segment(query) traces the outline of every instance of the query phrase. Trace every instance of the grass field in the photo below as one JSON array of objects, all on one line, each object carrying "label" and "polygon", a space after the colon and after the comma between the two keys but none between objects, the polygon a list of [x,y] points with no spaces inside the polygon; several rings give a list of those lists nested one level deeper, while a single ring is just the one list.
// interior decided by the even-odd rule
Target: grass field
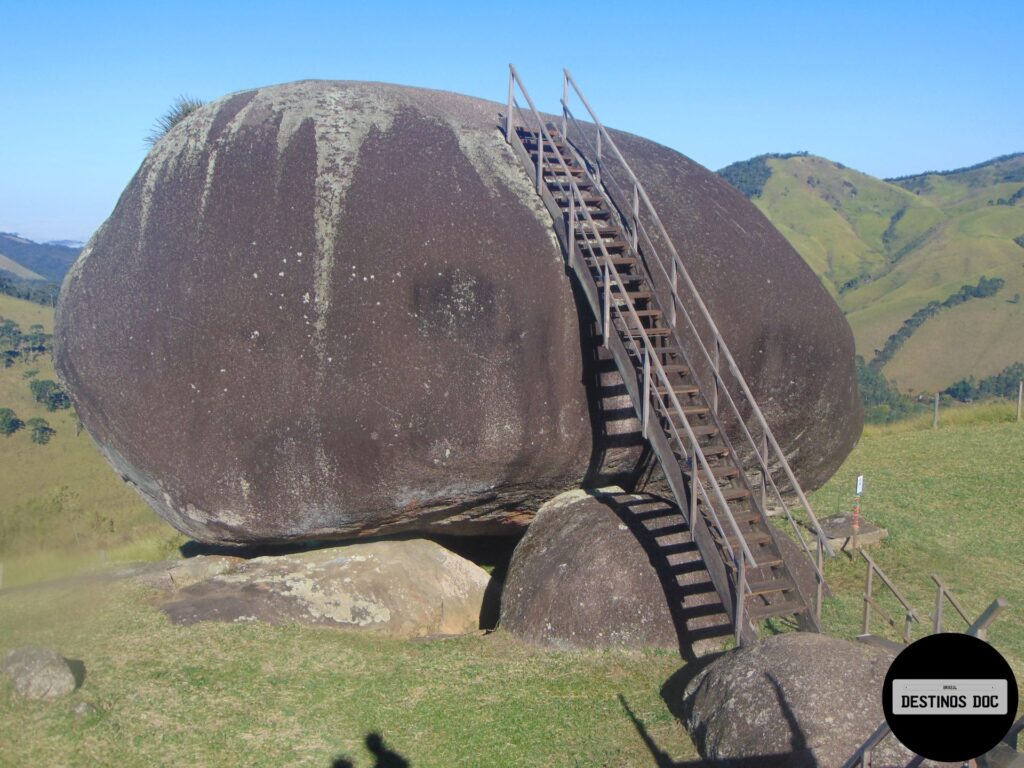
[{"label": "grass field", "polygon": [[[45,644],[87,664],[86,683],[67,700],[50,705],[19,703],[6,682],[0,684],[0,765],[77,765],[330,766],[336,759],[367,767],[375,763],[363,743],[368,734],[381,733],[388,747],[416,766],[649,766],[658,764],[648,744],[672,761],[696,760],[695,750],[659,693],[682,662],[672,653],[558,652],[526,647],[501,632],[457,639],[407,642],[294,626],[222,625],[173,626],[153,607],[150,593],[130,584],[85,581],[0,594],[0,651],[27,643]],[[991,629],[991,642],[1008,657],[1020,681],[1024,681],[1024,490],[1024,424],[1014,423],[1010,404],[949,409],[939,430],[930,429],[930,418],[868,429],[846,465],[812,500],[821,516],[850,507],[855,475],[866,475],[863,516],[889,529],[890,537],[872,555],[928,621],[935,597],[929,573],[938,573],[972,615],[982,611],[997,595],[1008,598],[1011,608]],[[823,616],[827,632],[851,638],[860,632],[864,563],[841,555],[825,566],[835,596],[826,604]],[[99,710],[81,721],[69,709],[79,699],[95,704]],[[948,629],[959,629],[950,610]],[[635,726],[622,702],[639,718]]]},{"label": "grass field", "polygon": [[101,710],[80,723],[69,712],[70,703],[26,704],[13,700],[9,684],[0,689],[0,764],[15,766],[55,765],[84,766],[329,766],[339,757],[364,767],[373,764],[362,743],[368,734],[378,733],[414,766],[648,766],[654,762],[618,697],[622,696],[653,739],[675,759],[696,758],[691,744],[661,701],[658,689],[680,664],[672,653],[567,653],[530,649],[502,635],[421,642],[403,642],[328,630],[251,625],[204,624],[189,628],[172,626],[147,604],[147,595],[126,585],[97,585],[0,596],[0,649],[30,642],[44,643],[87,664],[86,684],[70,698],[92,702]]},{"label": "grass field", "polygon": [[[27,374],[35,370],[34,379],[56,379],[51,360],[47,355],[0,370],[0,407],[12,408],[23,422],[33,417],[44,417],[57,432],[47,445],[35,445],[27,428],[0,439],[0,560],[3,564],[3,585],[10,586],[78,571],[87,566],[107,561],[164,556],[183,543],[109,467],[86,432],[78,433],[76,415],[70,410],[50,412],[32,397]],[[45,320],[53,311],[40,307],[42,317],[33,314],[37,306],[18,301],[12,309],[0,300],[0,316]]]},{"label": "grass field", "polygon": [[[915,628],[915,638],[929,632],[935,600],[935,586],[929,574],[938,574],[971,616],[977,616],[997,597],[1007,598],[1011,608],[991,627],[990,640],[1009,659],[1020,684],[1024,682],[1024,423],[1016,423],[1014,408],[1009,402],[956,408],[942,412],[941,428],[931,429],[931,416],[886,426],[868,426],[857,447],[834,478],[810,499],[820,516],[851,508],[857,473],[866,475],[862,511],[865,518],[890,530],[885,544],[872,550],[872,556],[922,616],[924,625]],[[826,604],[823,619],[828,632],[849,638],[860,633],[866,565],[861,558],[841,555],[827,563],[826,575],[836,596]],[[945,627],[952,632],[966,629],[947,603]],[[898,633],[879,620],[872,625],[872,631],[897,640]],[[882,601],[895,611],[895,601]]]}]

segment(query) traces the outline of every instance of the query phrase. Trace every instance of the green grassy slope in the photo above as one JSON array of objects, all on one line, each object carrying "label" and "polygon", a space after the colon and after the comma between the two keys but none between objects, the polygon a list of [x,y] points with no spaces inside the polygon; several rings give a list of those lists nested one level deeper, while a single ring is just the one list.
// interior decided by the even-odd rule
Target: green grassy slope
[{"label": "green grassy slope", "polygon": [[816,156],[769,157],[765,161],[772,173],[753,200],[798,250],[846,312],[854,332],[859,353],[869,360],[902,323],[930,301],[942,301],[967,284],[976,284],[981,275],[1005,280],[1005,285],[994,297],[969,301],[926,321],[885,366],[884,373],[904,389],[934,391],[970,374],[978,378],[998,372],[1010,364],[1024,359],[1024,335],[1013,330],[1024,326],[1024,301],[1013,302],[1015,295],[1024,293],[1024,249],[1013,240],[1024,234],[1024,194],[1013,206],[991,204],[1000,199],[1009,200],[1024,186],[1024,155],[1014,155],[964,170],[884,181]]},{"label": "green grassy slope", "polygon": [[0,253],[25,268],[50,281],[60,282],[82,249],[53,244],[40,244],[11,233],[0,233]]},{"label": "green grassy slope", "polygon": [[[77,433],[77,419],[72,410],[50,412],[32,397],[26,373],[37,370],[36,379],[57,379],[49,356],[44,355],[31,362],[20,362],[9,368],[0,367],[0,407],[12,408],[23,422],[38,416],[46,419],[57,432],[47,445],[33,444],[27,428],[0,439],[0,559],[4,564],[4,586],[9,586],[44,576],[70,572],[98,559],[101,549],[109,557],[136,557],[151,549],[161,552],[171,549],[175,535],[114,472],[104,460],[86,432]],[[53,309],[0,295],[0,316],[16,321],[25,331],[33,323],[41,323],[47,331],[52,330]]]},{"label": "green grassy slope", "polygon": [[44,280],[44,277],[30,270],[4,255],[0,252],[0,273],[7,272],[18,278],[29,280]]},{"label": "green grassy slope", "polygon": [[[376,762],[363,745],[367,734],[379,733],[391,749],[417,768],[536,766],[652,766],[655,760],[621,702],[620,695],[640,721],[645,733],[670,760],[697,761],[697,752],[658,694],[661,686],[680,666],[679,655],[669,652],[633,653],[561,652],[528,647],[500,633],[446,640],[400,641],[353,632],[249,623],[172,626],[144,591],[122,584],[99,584],[0,595],[0,652],[29,643],[44,644],[86,664],[85,685],[62,702],[27,704],[16,699],[6,678],[0,679],[0,766],[219,766],[327,768],[344,759],[361,768],[399,763]],[[69,712],[76,701],[92,702],[100,710],[79,722]]]},{"label": "green grassy slope", "polygon": [[[327,766],[340,757],[365,767],[375,764],[362,743],[374,731],[414,766],[642,766],[698,759],[692,744],[658,693],[681,664],[676,654],[665,652],[567,652],[535,649],[501,633],[445,640],[399,641],[334,630],[246,623],[175,626],[153,607],[151,593],[127,583],[81,581],[0,594],[0,652],[29,643],[50,646],[86,664],[85,684],[66,700],[44,705],[17,701],[6,679],[0,682],[0,765],[82,765]],[[1011,607],[991,628],[990,640],[1007,658],[1024,684],[1024,565],[1020,555],[1024,518],[1020,513],[1019,458],[1024,450],[1024,425],[1014,422],[1010,405],[960,407],[943,412],[941,428],[929,430],[930,419],[884,427],[867,426],[860,444],[833,480],[811,498],[820,516],[850,508],[855,475],[865,474],[864,517],[889,529],[890,537],[871,554],[927,621],[935,602],[930,573],[938,573],[970,614],[977,615],[998,595],[1007,598]],[[842,554],[825,565],[834,596],[824,604],[825,631],[851,639],[860,632],[865,562]],[[79,700],[95,704],[99,710],[79,721],[70,711]],[[947,630],[962,630],[952,610],[947,610]],[[620,695],[637,716],[642,734],[622,705]],[[872,631],[896,639],[881,621]],[[877,599],[892,608],[882,589]]]},{"label": "green grassy slope", "polygon": [[[1016,422],[1013,404],[959,406],[942,410],[940,429],[931,429],[931,416],[887,426],[868,425],[858,446],[830,482],[810,497],[820,517],[851,509],[857,474],[866,476],[861,510],[865,518],[886,528],[891,536],[871,551],[873,557],[922,616],[932,616],[936,589],[929,574],[938,574],[971,616],[977,616],[997,597],[1005,597],[1011,606],[992,627],[989,640],[1007,657],[1024,687],[1024,611],[1024,562],[1020,543],[1024,541],[1024,517],[1020,513],[1020,457],[1024,451],[1024,423]],[[866,565],[862,558],[842,555],[827,562],[825,574],[835,594],[823,612],[824,626],[831,633],[851,637],[860,633]],[[967,627],[948,609],[946,630],[962,631]],[[879,618],[871,627],[874,633],[898,639]],[[926,635],[931,626],[918,626],[914,637]]]}]

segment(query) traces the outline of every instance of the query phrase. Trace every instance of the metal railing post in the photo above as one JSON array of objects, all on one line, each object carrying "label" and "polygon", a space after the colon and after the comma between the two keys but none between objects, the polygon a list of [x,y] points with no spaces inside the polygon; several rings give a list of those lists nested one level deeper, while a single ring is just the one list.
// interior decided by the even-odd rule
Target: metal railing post
[{"label": "metal railing post", "polygon": [[1008,602],[1003,598],[997,598],[979,617],[968,629],[966,633],[987,641],[987,631],[988,627],[1000,613],[1008,607]]},{"label": "metal railing post", "polygon": [[610,273],[609,266],[605,262],[604,269],[604,313],[602,330],[603,334],[603,346],[607,349],[609,344],[610,328]]},{"label": "metal railing post", "polygon": [[632,245],[634,250],[638,249],[639,227],[639,190],[635,183],[633,187],[632,224]]},{"label": "metal railing post", "polygon": [[561,131],[563,140],[566,140],[568,132],[568,111],[569,85],[567,77],[563,71],[562,119]]},{"label": "metal railing post", "polygon": [[602,130],[598,127],[597,138],[597,146],[596,159],[595,176],[598,183],[600,183],[601,179],[602,151]]},{"label": "metal railing post", "polygon": [[873,564],[868,560],[868,565],[865,589],[864,600],[863,625],[862,635],[869,635],[871,601],[873,585]]},{"label": "metal railing post", "polygon": [[942,632],[944,601],[944,590],[942,584],[937,584],[937,591],[935,611],[933,619],[933,633],[937,634]]},{"label": "metal railing post", "polygon": [[575,250],[575,231],[576,227],[575,200],[575,193],[571,189],[569,195],[568,218],[568,227],[567,236],[569,255],[571,258]]},{"label": "metal railing post", "polygon": [[737,579],[736,604],[734,614],[735,634],[736,644],[740,646],[742,635],[742,626],[744,618],[746,580],[746,574],[742,554],[737,553],[734,559],[735,566],[737,569]]},{"label": "metal railing post", "polygon": [[670,289],[673,299],[670,303],[668,314],[668,322],[670,327],[674,328],[676,323],[676,302],[679,301],[677,290],[677,280],[676,263],[673,259],[671,263]]},{"label": "metal railing post", "polygon": [[[761,469],[762,478],[761,499],[762,510],[766,508],[768,477],[767,442],[767,434],[762,431],[762,451],[761,455],[763,460],[763,465]],[[819,552],[821,540],[819,535]]]},{"label": "metal railing post", "polygon": [[541,192],[542,184],[544,145],[544,140],[543,131],[539,128],[537,132],[537,157],[536,180],[536,189],[539,195]]},{"label": "metal railing post", "polygon": [[645,346],[644,352],[643,373],[644,385],[642,423],[642,434],[644,439],[647,439],[650,405],[650,355]]},{"label": "metal railing post", "polygon": [[822,575],[824,550],[821,539],[818,537],[817,546],[817,558],[816,591],[815,614],[820,626],[824,581]]},{"label": "metal railing post", "polygon": [[511,144],[512,118],[514,98],[514,70],[511,64],[509,66],[510,71],[509,76],[508,101],[507,108],[505,129],[507,142]]},{"label": "metal railing post", "polygon": [[720,359],[720,342],[716,337],[715,344],[713,362],[714,368],[713,377],[714,385],[712,405],[712,411],[717,417],[718,413],[719,393]]}]

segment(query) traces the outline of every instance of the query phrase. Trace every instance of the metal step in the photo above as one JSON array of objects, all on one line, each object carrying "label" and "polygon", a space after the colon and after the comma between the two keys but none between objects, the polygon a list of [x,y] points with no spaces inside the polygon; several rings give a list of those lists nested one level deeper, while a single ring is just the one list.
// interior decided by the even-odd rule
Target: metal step
[{"label": "metal step", "polygon": [[748,582],[748,587],[752,595],[757,596],[769,594],[780,593],[795,590],[797,586],[787,577],[784,576],[779,578],[755,582]]},{"label": "metal step", "polygon": [[807,611],[807,606],[800,600],[787,599],[787,600],[773,604],[757,604],[747,606],[746,612],[751,621],[759,621],[768,618],[793,615]]},{"label": "metal step", "polygon": [[[759,546],[773,542],[771,534],[766,531],[760,531],[752,529],[748,532],[741,528],[741,532],[744,540],[749,548],[753,550],[755,546]],[[721,520],[722,526],[726,533],[725,540],[731,548],[737,548],[739,541],[726,520]],[[712,534],[716,539],[720,539],[716,528],[712,528]]]},{"label": "metal step", "polygon": [[642,339],[645,334],[649,338],[664,337],[670,335],[671,330],[667,328],[662,328],[640,329],[633,326],[625,328],[619,328],[619,332],[624,336],[631,339]]},{"label": "metal step", "polygon": [[[630,247],[630,242],[620,239],[611,240],[605,239],[593,239],[585,241],[577,241],[577,246],[584,252],[585,256],[592,250],[595,252],[600,252],[599,242],[602,248],[609,253],[620,253]],[[634,263],[639,263],[639,259],[635,257],[631,257]]]},{"label": "metal step", "polygon": [[[678,385],[674,385],[671,389],[676,395],[693,396],[699,393],[699,388],[693,385],[688,385],[680,384]],[[656,393],[662,396],[667,396],[669,389],[661,385],[658,385],[653,388]]]},{"label": "metal step", "polygon": [[[626,256],[611,256],[610,260],[613,265],[617,267],[631,267],[640,263],[636,257]],[[591,257],[584,252],[584,258],[588,265],[592,269],[603,269],[606,262],[603,254],[599,254],[595,257]],[[611,248],[608,252],[611,253]]]},{"label": "metal step", "polygon": [[[750,492],[745,488],[720,488],[722,495],[726,501],[734,501],[746,498],[750,496]],[[699,496],[695,500],[698,505],[703,505],[703,501]]]}]

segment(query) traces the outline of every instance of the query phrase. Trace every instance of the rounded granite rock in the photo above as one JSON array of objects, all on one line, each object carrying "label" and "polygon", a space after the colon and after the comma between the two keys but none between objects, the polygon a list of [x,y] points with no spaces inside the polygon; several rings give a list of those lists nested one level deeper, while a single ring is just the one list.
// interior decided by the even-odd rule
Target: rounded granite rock
[{"label": "rounded granite rock", "polygon": [[[306,81],[231,94],[195,111],[157,143],[67,277],[58,309],[55,362],[83,423],[113,466],[168,522],[199,541],[238,544],[353,537],[408,530],[487,535],[521,529],[542,501],[601,472],[631,472],[640,456],[635,448],[602,465],[604,427],[595,420],[590,373],[596,350],[562,260],[549,217],[499,130],[499,104],[455,94],[376,83]],[[628,134],[614,135],[645,182],[803,482],[814,488],[838,466],[859,435],[861,416],[854,377],[852,336],[840,311],[796,253],[753,206],[717,176],[672,150]]]},{"label": "rounded granite rock", "polygon": [[17,694],[26,700],[53,700],[73,692],[77,686],[77,681],[69,661],[53,650],[32,645],[9,651],[0,662],[0,673],[6,676],[10,679]]},{"label": "rounded granite rock", "polygon": [[339,546],[290,554],[271,555],[238,562],[228,569],[173,592],[160,607],[174,623],[191,624],[202,621],[282,623],[293,622],[306,625],[375,632],[397,637],[468,634],[480,629],[490,576],[480,567],[429,540],[411,539],[354,542]]},{"label": "rounded granite rock", "polygon": [[720,649],[724,638],[731,636],[729,624],[688,532],[683,529],[683,519],[675,506],[653,496],[622,493],[620,489],[608,489],[594,494],[576,490],[561,494],[543,505],[514,551],[501,593],[500,629],[532,643],[561,648],[675,648],[688,657]]},{"label": "rounded granite rock", "polygon": [[[671,701],[670,706],[680,711],[700,753],[706,760],[762,768],[841,768],[883,721],[881,688],[894,654],[875,647],[819,634],[798,632],[769,637],[751,645],[727,652],[698,672],[682,691],[682,701]],[[907,765],[913,756],[893,738],[886,739],[875,751],[872,765]]]}]

